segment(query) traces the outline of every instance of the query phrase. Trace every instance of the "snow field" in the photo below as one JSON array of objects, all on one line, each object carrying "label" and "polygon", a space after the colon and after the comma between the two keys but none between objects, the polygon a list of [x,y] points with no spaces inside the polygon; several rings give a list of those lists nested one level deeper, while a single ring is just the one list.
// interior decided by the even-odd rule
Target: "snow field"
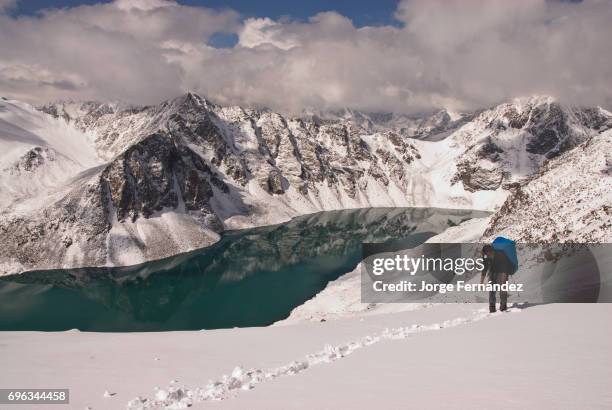
[{"label": "snow field", "polygon": [[[381,332],[364,336],[348,342],[336,345],[326,344],[322,350],[281,366],[269,369],[250,368],[246,370],[237,365],[229,375],[224,375],[218,379],[209,381],[206,386],[190,389],[184,386],[177,386],[173,383],[165,389],[157,389],[153,399],[138,397],[128,402],[127,406],[128,410],[155,409],[161,408],[168,409],[182,409],[190,407],[195,403],[209,401],[215,401],[228,399],[236,395],[240,391],[250,390],[263,383],[287,376],[293,376],[316,366],[333,363],[350,355],[359,350],[387,340],[401,340],[420,333],[450,328],[504,314],[500,312],[492,314],[488,313],[487,309],[479,309],[469,316],[459,317],[428,325],[413,324],[405,327],[386,328]],[[521,312],[520,307],[511,307],[508,312]]]}]

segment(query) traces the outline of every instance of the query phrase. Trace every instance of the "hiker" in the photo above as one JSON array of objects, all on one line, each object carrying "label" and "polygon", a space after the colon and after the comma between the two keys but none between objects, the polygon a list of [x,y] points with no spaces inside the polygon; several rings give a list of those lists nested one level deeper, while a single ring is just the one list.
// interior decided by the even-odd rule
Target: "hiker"
[{"label": "hiker", "polygon": [[[497,284],[504,284],[508,282],[509,275],[513,273],[516,270],[512,262],[504,252],[500,250],[496,250],[493,246],[487,244],[482,249],[485,267],[482,271],[480,283],[484,283],[485,278],[488,274],[490,283]],[[489,293],[489,309],[492,314],[496,311],[496,291],[492,289]],[[506,291],[500,290],[500,311],[507,311],[507,306],[508,292]]]}]

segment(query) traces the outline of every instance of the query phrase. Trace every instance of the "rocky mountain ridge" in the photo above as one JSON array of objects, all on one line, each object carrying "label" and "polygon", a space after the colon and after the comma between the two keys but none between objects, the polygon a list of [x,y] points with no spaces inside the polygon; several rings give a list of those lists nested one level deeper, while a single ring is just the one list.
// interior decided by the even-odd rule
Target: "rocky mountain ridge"
[{"label": "rocky mountain ridge", "polygon": [[[362,121],[355,113],[338,118],[294,118],[263,110],[219,106],[191,93],[155,106],[130,107],[101,103],[59,103],[42,106],[39,111],[8,101],[1,102],[0,129],[6,134],[17,122],[22,132],[0,142],[21,155],[0,158],[11,169],[24,162],[39,165],[39,174],[46,173],[58,140],[45,140],[45,128],[71,129],[71,142],[92,147],[97,157],[35,191],[11,195],[0,215],[3,248],[0,252],[0,271],[5,273],[40,268],[134,264],[198,248],[214,242],[223,229],[276,223],[298,215],[324,210],[384,206],[429,206],[494,210],[510,192],[534,177],[543,163],[611,127],[612,115],[600,109],[577,109],[562,106],[550,98],[532,97],[486,110],[469,120],[464,117],[450,121],[450,114],[422,120],[421,133],[410,138],[400,130]],[[23,179],[15,183],[7,171],[0,173],[3,184],[12,189],[36,175],[22,168]],[[38,138],[18,146],[12,141],[25,138],[24,130]],[[449,129],[450,136],[431,142],[424,135],[439,135]],[[59,148],[58,153],[73,161],[79,156]],[[467,121],[453,132],[452,121]],[[47,125],[28,130],[33,120]]]},{"label": "rocky mountain ridge", "polygon": [[493,216],[484,236],[487,241],[499,235],[510,237],[520,242],[529,243],[557,243],[564,242],[587,243],[608,243],[612,238],[612,129],[586,140],[575,148],[547,162],[529,182],[516,190]]},{"label": "rocky mountain ridge", "polygon": [[[467,146],[466,150],[457,160],[457,171],[453,180],[461,181],[467,190],[492,189],[502,188],[511,189],[522,185],[535,175],[544,163],[575,147],[590,138],[612,128],[612,117],[610,113],[600,108],[587,108],[565,107],[550,97],[537,96],[527,99],[519,99],[512,103],[503,104],[481,114],[465,127],[452,136],[460,143]],[[474,140],[474,129],[482,129],[478,139]]]}]

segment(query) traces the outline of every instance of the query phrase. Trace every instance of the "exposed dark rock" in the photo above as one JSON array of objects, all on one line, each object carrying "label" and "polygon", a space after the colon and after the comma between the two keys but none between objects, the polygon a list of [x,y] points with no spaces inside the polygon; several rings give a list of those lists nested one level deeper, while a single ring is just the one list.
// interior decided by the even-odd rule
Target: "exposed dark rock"
[{"label": "exposed dark rock", "polygon": [[546,155],[550,158],[556,155],[561,151],[560,142],[565,138],[569,136],[568,130],[567,117],[560,105],[555,103],[544,105],[538,105],[531,110],[530,119],[525,129],[533,136],[529,141],[526,148],[527,152],[535,154]]},{"label": "exposed dark rock", "polygon": [[457,165],[457,172],[451,181],[454,183],[461,181],[463,184],[466,190],[472,192],[480,190],[495,190],[499,188],[503,179],[503,175],[500,169],[497,168],[489,169],[481,167],[465,162],[464,162]]},{"label": "exposed dark rock", "polygon": [[140,216],[149,217],[155,212],[168,208],[176,209],[182,201],[187,211],[200,211],[208,214],[212,213],[209,202],[213,195],[211,183],[224,192],[228,192],[228,187],[199,156],[186,146],[176,145],[176,141],[169,134],[157,133],[148,137],[131,147],[107,166],[100,176],[101,192],[109,192],[110,201],[116,213],[117,220],[122,221],[127,218],[135,220]]},{"label": "exposed dark rock", "polygon": [[268,175],[267,184],[267,188],[268,192],[275,194],[283,194],[288,186],[288,182],[287,181],[278,170],[271,170]]},{"label": "exposed dark rock", "polygon": [[10,173],[29,172],[34,171],[47,162],[51,162],[56,160],[56,152],[51,148],[34,147],[20,157],[14,165],[7,169]]},{"label": "exposed dark rock", "polygon": [[500,160],[500,154],[504,152],[501,148],[494,143],[490,137],[488,137],[486,143],[481,146],[481,147],[478,151],[478,158],[486,158],[493,162],[496,162]]},{"label": "exposed dark rock", "polygon": [[529,118],[529,113],[526,109],[519,114],[515,108],[511,107],[504,115],[504,117],[507,121],[509,126],[516,129],[520,129],[524,127],[527,122]]},{"label": "exposed dark rock", "polygon": [[584,108],[576,113],[576,117],[577,116],[582,126],[586,127],[591,128],[601,133],[607,130],[612,129],[612,118],[599,108],[595,107],[593,108]]}]

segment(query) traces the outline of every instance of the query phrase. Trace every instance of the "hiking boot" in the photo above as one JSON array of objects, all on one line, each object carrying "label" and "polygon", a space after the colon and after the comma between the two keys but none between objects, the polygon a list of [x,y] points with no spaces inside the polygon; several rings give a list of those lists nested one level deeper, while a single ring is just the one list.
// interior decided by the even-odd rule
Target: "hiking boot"
[{"label": "hiking boot", "polygon": [[493,306],[489,306],[489,311],[490,313],[494,313],[496,312],[496,308],[493,304]]},{"label": "hiking boot", "polygon": [[505,305],[501,305],[500,307],[500,311],[504,312],[507,311],[507,306]]}]

